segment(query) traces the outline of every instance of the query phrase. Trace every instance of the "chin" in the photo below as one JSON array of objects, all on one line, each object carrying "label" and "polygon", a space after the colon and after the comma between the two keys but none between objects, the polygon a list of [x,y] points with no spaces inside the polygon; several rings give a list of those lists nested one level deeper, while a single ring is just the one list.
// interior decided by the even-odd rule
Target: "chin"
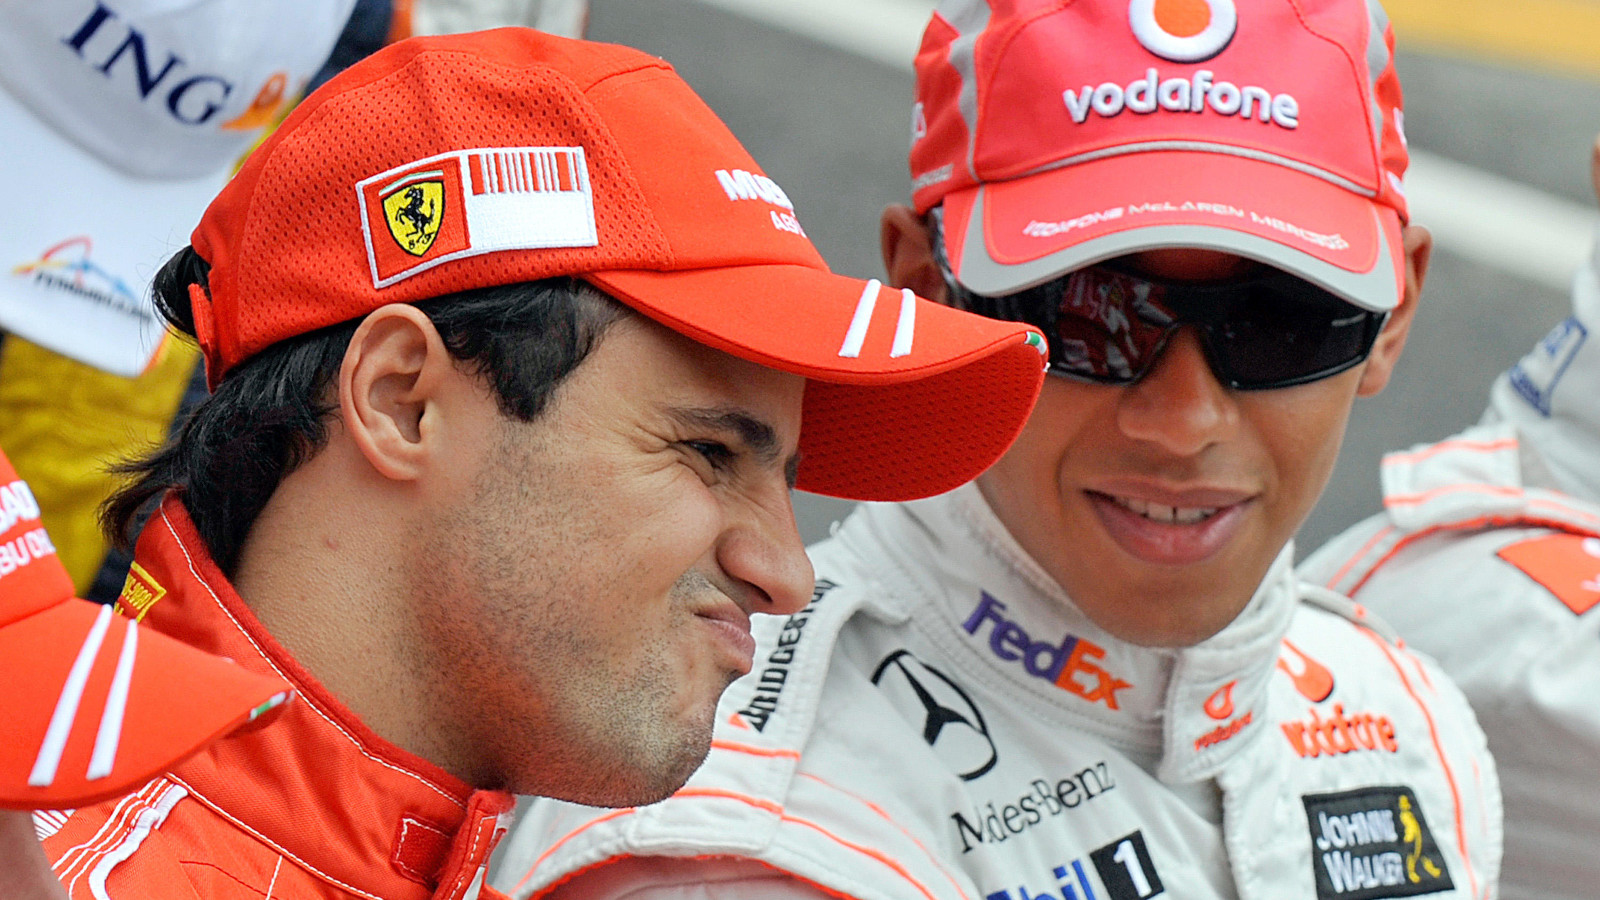
[{"label": "chin", "polygon": [[[1224,603],[1206,597],[1199,602],[1184,601],[1185,594],[1193,595],[1198,589],[1169,585],[1151,587],[1133,594],[1126,594],[1094,611],[1084,609],[1085,614],[1116,638],[1137,646],[1156,648],[1183,648],[1199,644],[1223,630],[1241,613],[1252,595],[1246,594],[1243,599]],[[1151,598],[1162,598],[1153,603]]]},{"label": "chin", "polygon": [[626,744],[615,744],[598,753],[560,753],[559,760],[552,760],[549,754],[528,758],[525,777],[508,779],[508,789],[514,793],[547,797],[593,807],[615,808],[647,805],[665,799],[681,788],[704,761],[710,750],[710,731],[709,727],[689,739],[682,736],[668,744],[641,735]]}]

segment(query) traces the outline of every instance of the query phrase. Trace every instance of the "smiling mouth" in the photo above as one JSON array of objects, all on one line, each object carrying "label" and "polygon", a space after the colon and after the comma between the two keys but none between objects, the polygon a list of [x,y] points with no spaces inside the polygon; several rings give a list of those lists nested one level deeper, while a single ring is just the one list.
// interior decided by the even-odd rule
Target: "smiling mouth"
[{"label": "smiling mouth", "polygon": [[1218,507],[1178,507],[1165,505],[1134,498],[1105,494],[1104,496],[1120,507],[1153,522],[1171,525],[1191,525],[1198,524],[1212,518],[1222,510]]}]

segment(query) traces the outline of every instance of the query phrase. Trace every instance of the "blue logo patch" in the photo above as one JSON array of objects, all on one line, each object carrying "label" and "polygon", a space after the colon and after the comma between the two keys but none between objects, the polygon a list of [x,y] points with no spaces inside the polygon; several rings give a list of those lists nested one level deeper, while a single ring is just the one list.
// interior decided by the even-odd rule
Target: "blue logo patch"
[{"label": "blue logo patch", "polygon": [[1554,327],[1533,351],[1516,364],[1508,374],[1510,384],[1524,400],[1547,418],[1551,415],[1552,398],[1565,373],[1586,341],[1588,329],[1574,317],[1569,317]]}]

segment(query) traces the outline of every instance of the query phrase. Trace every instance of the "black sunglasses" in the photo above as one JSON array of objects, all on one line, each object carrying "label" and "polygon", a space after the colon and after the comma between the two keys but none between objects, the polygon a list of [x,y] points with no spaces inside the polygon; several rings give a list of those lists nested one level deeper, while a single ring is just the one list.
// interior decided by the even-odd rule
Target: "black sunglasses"
[{"label": "black sunglasses", "polygon": [[1032,324],[1048,337],[1050,374],[1121,386],[1139,381],[1152,367],[1173,334],[1183,326],[1195,326],[1212,372],[1222,385],[1236,390],[1264,390],[1305,384],[1343,372],[1367,358],[1388,314],[1360,308],[1309,282],[1278,270],[1244,280],[1219,283],[1170,282],[1132,274],[1108,263],[1084,268],[1021,291],[996,298],[972,293],[955,282],[938,241],[936,253],[954,304],[978,315]]}]

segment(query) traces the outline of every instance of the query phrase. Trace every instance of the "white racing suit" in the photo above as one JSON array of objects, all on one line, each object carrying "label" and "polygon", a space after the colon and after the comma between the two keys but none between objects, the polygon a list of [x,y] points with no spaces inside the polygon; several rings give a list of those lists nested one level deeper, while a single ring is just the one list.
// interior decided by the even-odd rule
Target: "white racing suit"
[{"label": "white racing suit", "polygon": [[[724,897],[830,896],[878,900],[1127,900],[1153,897],[1258,899],[1496,896],[1501,836],[1499,788],[1481,733],[1458,691],[1431,663],[1401,649],[1343,598],[1298,583],[1284,553],[1244,612],[1222,632],[1197,646],[1176,650],[1140,648],[1116,640],[1090,622],[1011,539],[972,484],[944,496],[908,504],[865,504],[812,553],[819,578],[810,607],[788,618],[760,618],[755,668],[723,696],[710,758],[676,796],[652,806],[615,812],[535,800],[511,837],[496,882],[522,896],[538,896],[577,874],[568,897]],[[663,883],[606,887],[606,863],[626,857],[695,857],[713,874],[728,856],[758,861],[765,880]],[[773,889],[773,871],[791,876],[789,892]]]},{"label": "white racing suit", "polygon": [[1483,424],[1436,444],[1386,456],[1382,470],[1385,512],[1356,526],[1321,549],[1301,568],[1304,576],[1348,594],[1378,612],[1416,646],[1436,657],[1469,697],[1488,736],[1503,782],[1507,830],[1502,888],[1506,898],[1590,898],[1600,895],[1600,858],[1592,848],[1600,825],[1600,611],[1592,611],[1600,601],[1600,334],[1600,280],[1592,263],[1577,276],[1573,316],[1559,324],[1533,352],[1497,381]]}]

